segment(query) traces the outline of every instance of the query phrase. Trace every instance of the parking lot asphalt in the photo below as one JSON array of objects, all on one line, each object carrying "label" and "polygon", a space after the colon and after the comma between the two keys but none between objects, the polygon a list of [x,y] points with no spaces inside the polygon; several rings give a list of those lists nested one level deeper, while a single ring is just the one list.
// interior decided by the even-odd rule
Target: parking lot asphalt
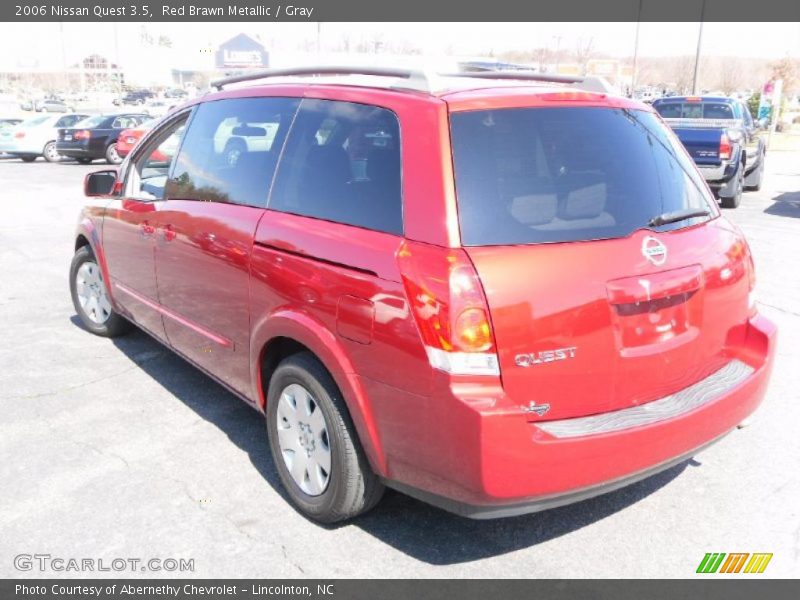
[{"label": "parking lot asphalt", "polygon": [[[506,520],[474,521],[459,518],[391,491],[370,514],[336,527],[322,527],[303,518],[286,501],[269,455],[262,417],[204,375],[141,332],[112,341],[90,335],[80,327],[70,302],[67,277],[85,173],[103,167],[0,160],[0,410],[0,577],[106,576],[283,577],[692,577],[705,552],[772,552],[774,556],[763,577],[796,577],[800,570],[800,343],[800,153],[769,154],[763,191],[747,193],[740,208],[723,212],[742,227],[752,244],[758,271],[757,297],[761,311],[780,326],[778,354],[769,393],[752,426],[736,431],[691,460],[631,487],[571,506]],[[116,558],[194,559],[194,572],[18,571],[13,560],[19,554],[111,561]]]}]

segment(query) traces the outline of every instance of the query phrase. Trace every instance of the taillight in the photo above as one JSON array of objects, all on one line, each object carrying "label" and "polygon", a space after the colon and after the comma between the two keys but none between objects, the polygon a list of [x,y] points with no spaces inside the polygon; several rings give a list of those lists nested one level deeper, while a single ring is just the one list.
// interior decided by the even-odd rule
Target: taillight
[{"label": "taillight", "polygon": [[729,137],[723,133],[720,138],[719,153],[719,158],[724,160],[731,159],[732,147]]},{"label": "taillight", "polygon": [[91,137],[91,131],[89,130],[78,130],[80,131],[76,131],[73,137],[76,140],[86,139],[90,139]]},{"label": "taillight", "polygon": [[14,136],[16,139],[20,139],[24,138],[26,134],[25,133],[24,131],[19,131],[15,133]]},{"label": "taillight", "polygon": [[455,375],[499,375],[499,366],[487,304],[479,278],[466,253],[460,249],[449,249],[404,241],[398,254],[398,263],[410,304],[431,365],[435,368]]}]

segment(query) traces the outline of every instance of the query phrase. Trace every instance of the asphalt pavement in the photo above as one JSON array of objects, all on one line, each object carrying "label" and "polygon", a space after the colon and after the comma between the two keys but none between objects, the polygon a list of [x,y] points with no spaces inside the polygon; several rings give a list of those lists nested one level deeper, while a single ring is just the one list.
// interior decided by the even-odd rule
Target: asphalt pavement
[{"label": "asphalt pavement", "polygon": [[[800,271],[800,151],[769,154],[764,189],[746,194],[741,207],[723,212],[742,227],[754,248],[759,309],[781,327],[777,359],[767,398],[751,426],[737,431],[689,461],[635,485],[579,504],[521,517],[491,521],[467,521],[391,491],[369,515],[336,527],[321,527],[298,514],[285,499],[269,455],[262,417],[208,378],[143,333],[109,341],[83,331],[71,306],[67,277],[85,173],[103,167],[0,160],[0,508],[0,577],[106,576],[283,577],[345,578],[354,577],[691,577],[706,552],[767,552],[775,554],[762,577],[796,577],[800,571]],[[116,559],[193,559],[194,571],[96,571]],[[94,571],[18,570],[26,564],[15,556],[35,554],[94,560]]]}]

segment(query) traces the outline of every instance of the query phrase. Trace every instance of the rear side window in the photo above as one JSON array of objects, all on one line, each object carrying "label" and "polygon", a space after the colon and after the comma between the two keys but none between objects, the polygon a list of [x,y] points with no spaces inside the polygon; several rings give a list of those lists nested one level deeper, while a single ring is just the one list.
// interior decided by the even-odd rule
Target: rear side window
[{"label": "rear side window", "polygon": [[[647,226],[652,217],[687,208],[704,208],[715,214],[694,166],[673,136],[652,113],[634,110],[605,108],[523,108],[453,113],[451,117],[453,155],[462,243],[466,245],[496,245],[578,241],[622,237]],[[660,231],[684,227],[706,218],[699,217],[663,226]]]},{"label": "rear side window", "polygon": [[304,100],[286,145],[270,201],[270,208],[283,211],[394,234],[402,234],[401,170],[400,133],[397,117],[389,110],[369,105],[325,100]]},{"label": "rear side window", "polygon": [[82,115],[70,115],[66,116],[60,118],[56,123],[55,127],[70,127],[85,117]]},{"label": "rear side window", "polygon": [[292,98],[242,98],[203,103],[197,108],[185,135],[167,189],[168,198],[240,204],[265,208],[279,153],[300,101]]}]

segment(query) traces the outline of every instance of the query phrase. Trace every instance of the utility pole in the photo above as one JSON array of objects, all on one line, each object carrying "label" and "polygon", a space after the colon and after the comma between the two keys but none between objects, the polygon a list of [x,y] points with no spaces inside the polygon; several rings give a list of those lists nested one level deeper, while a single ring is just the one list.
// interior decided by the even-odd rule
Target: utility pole
[{"label": "utility pole", "polygon": [[692,88],[692,94],[696,96],[697,92],[698,75],[703,29],[705,12],[706,0],[702,0],[701,11],[701,16],[697,44],[694,68]]},{"label": "utility pole", "polygon": [[639,0],[637,15],[637,22],[636,26],[634,50],[631,81],[630,96],[632,97],[635,90],[636,82],[637,68],[639,35],[640,31],[642,4],[643,0]]}]

